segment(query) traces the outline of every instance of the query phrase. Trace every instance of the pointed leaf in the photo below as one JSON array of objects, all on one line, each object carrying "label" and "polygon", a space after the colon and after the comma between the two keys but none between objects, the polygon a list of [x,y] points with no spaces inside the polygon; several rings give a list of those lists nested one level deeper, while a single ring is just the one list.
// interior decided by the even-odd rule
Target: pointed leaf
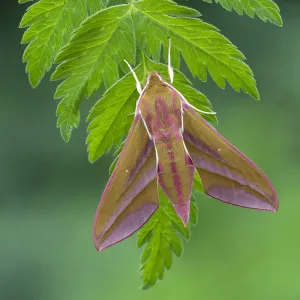
[{"label": "pointed leaf", "polygon": [[[239,14],[242,15],[244,11],[249,17],[254,18],[255,14],[262,20],[266,23],[268,21],[276,25],[281,26],[283,25],[282,20],[280,13],[279,7],[271,0],[213,0],[217,3],[220,3],[223,8],[230,11],[233,9]],[[212,3],[212,0],[202,0],[205,2]]]},{"label": "pointed leaf", "polygon": [[190,222],[191,226],[196,226],[196,225],[198,221],[198,208],[196,204],[196,199],[199,195],[199,193],[193,189],[193,192],[191,200],[190,213]]},{"label": "pointed leaf", "polygon": [[178,233],[182,236],[181,237],[187,240],[189,240],[190,236],[190,231],[188,227],[179,226],[177,222],[171,222],[172,226],[176,231]]},{"label": "pointed leaf", "polygon": [[138,248],[142,247],[142,246],[150,240],[153,234],[153,230],[156,224],[156,222],[148,222],[147,224],[143,226],[143,230],[138,232],[137,243]]},{"label": "pointed leaf", "polygon": [[34,0],[18,0],[18,3],[21,4],[26,3]]},{"label": "pointed leaf", "polygon": [[[90,162],[94,162],[96,160],[104,153],[109,151],[113,145],[117,147],[126,131],[127,115],[133,113],[135,109],[136,101],[139,95],[136,89],[134,78],[130,72],[104,93],[106,94],[97,102],[91,110],[87,120],[90,122],[88,129],[89,134],[87,139],[89,158]],[[136,69],[137,76],[141,77],[143,72],[141,66]]]},{"label": "pointed leaf", "polygon": [[112,173],[115,167],[118,160],[120,154],[123,148],[125,141],[125,139],[118,147],[114,153],[115,158],[114,159],[114,160],[110,166],[109,169],[109,174],[113,174]]},{"label": "pointed leaf", "polygon": [[199,172],[195,172],[194,177],[194,187],[193,185],[194,189],[195,189],[200,192],[203,193],[204,193],[204,190],[202,182],[200,177],[198,173]]},{"label": "pointed leaf", "polygon": [[85,4],[85,0],[55,0],[41,0],[28,8],[21,21],[20,27],[29,27],[25,32],[22,39],[22,43],[25,44],[29,43],[23,55],[23,61],[27,62],[26,71],[28,74],[31,85],[35,87],[39,84],[45,73],[49,71],[52,65],[55,56],[62,46],[64,42],[68,41],[73,30],[75,28],[87,17],[87,13]]},{"label": "pointed leaf", "polygon": [[172,39],[172,46],[180,51],[193,76],[198,76],[201,80],[206,81],[206,71],[208,71],[213,79],[219,87],[225,88],[227,80],[234,90],[238,91],[242,90],[258,100],[259,96],[255,81],[251,69],[242,60],[246,58],[231,42],[218,32],[218,29],[211,25],[206,23],[199,19],[191,16],[197,16],[192,9],[188,14],[186,8],[178,5],[174,2],[166,0],[161,0],[158,5],[157,0],[147,0],[134,2],[135,11],[134,18],[138,45],[142,48],[146,48],[147,53],[155,58],[155,54],[151,49],[156,49],[159,43],[163,44],[164,48],[168,48],[168,41],[166,35]]},{"label": "pointed leaf", "polygon": [[[69,44],[65,46],[56,58],[56,62],[60,62],[52,76],[51,80],[58,80],[67,77],[65,81],[58,86],[55,95],[56,100],[62,98],[57,112],[58,118],[57,126],[60,127],[62,135],[68,142],[73,128],[78,126],[79,120],[79,106],[84,95],[90,97],[94,90],[98,88],[103,79],[106,86],[108,87],[114,84],[119,78],[118,69],[118,61],[124,69],[124,58],[133,65],[135,57],[135,50],[132,19],[130,14],[128,5],[119,5],[103,10],[93,15],[89,18],[74,32]],[[112,117],[108,111],[106,118]]]},{"label": "pointed leaf", "polygon": [[[168,198],[160,191],[160,206],[154,214],[148,221],[148,223],[139,230],[138,237],[138,243],[145,241],[145,237],[147,237],[147,241],[141,257],[141,276],[143,280],[143,288],[146,289],[154,285],[158,279],[163,279],[165,269],[170,269],[172,264],[172,253],[179,257],[181,256],[183,247],[180,235],[184,236],[187,239],[190,235],[190,225],[187,227],[184,226],[180,218],[176,214],[172,205]],[[193,207],[191,213],[194,215],[196,211],[195,208],[195,204],[192,199]],[[151,236],[149,236],[149,232],[152,232]]]}]

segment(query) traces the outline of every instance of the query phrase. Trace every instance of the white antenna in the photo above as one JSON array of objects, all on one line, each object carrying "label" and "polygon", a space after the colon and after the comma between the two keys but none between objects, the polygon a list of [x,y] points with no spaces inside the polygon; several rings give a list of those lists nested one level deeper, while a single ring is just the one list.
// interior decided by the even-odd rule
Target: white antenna
[{"label": "white antenna", "polygon": [[174,78],[174,71],[171,65],[171,38],[169,38],[169,42],[168,55],[168,70],[170,82],[172,85]]},{"label": "white antenna", "polygon": [[136,87],[139,94],[143,93],[142,92],[141,84],[140,83],[136,75],[136,74],[128,62],[124,59],[125,62],[128,66],[135,79],[136,83]]},{"label": "white antenna", "polygon": [[189,105],[191,106],[197,111],[203,114],[211,114],[215,115],[218,113],[214,112],[211,112],[203,111],[195,107],[190,104]]}]

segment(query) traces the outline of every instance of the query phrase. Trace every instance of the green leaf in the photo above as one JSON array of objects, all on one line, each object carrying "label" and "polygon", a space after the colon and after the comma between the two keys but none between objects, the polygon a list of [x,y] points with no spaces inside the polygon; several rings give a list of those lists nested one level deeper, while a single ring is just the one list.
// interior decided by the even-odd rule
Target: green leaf
[{"label": "green leaf", "polygon": [[101,1],[103,0],[86,0],[87,2],[87,7],[90,15],[91,15],[105,8],[105,4]]},{"label": "green leaf", "polygon": [[[108,89],[104,95],[93,107],[88,117],[89,124],[88,129],[89,134],[87,139],[89,158],[90,162],[96,161],[101,155],[110,150],[112,146],[118,146],[122,138],[126,134],[127,122],[127,115],[134,113],[136,102],[139,96],[139,95],[136,89],[135,81],[131,73],[129,73],[121,79],[109,89]],[[142,78],[143,70],[141,65],[135,69],[138,78]]]},{"label": "green leaf", "polygon": [[28,74],[31,85],[35,87],[39,84],[45,73],[49,71],[52,65],[55,56],[65,42],[69,40],[72,31],[87,17],[87,13],[85,0],[41,0],[28,8],[21,21],[20,27],[29,27],[25,32],[22,39],[22,44],[29,44],[23,54],[23,62],[27,62],[26,71]]},{"label": "green leaf", "polygon": [[[110,150],[112,146],[118,147],[122,139],[128,132],[130,123],[128,116],[133,114],[135,110],[137,100],[139,96],[136,90],[135,81],[132,74],[128,73],[107,91],[104,95],[94,106],[91,110],[87,120],[90,122],[88,129],[89,134],[87,139],[89,158],[90,162],[94,162],[102,155]],[[211,105],[207,98],[201,93],[193,89],[188,79],[180,72],[175,69],[175,78],[174,87],[180,91],[188,100],[191,99],[194,106],[205,111],[211,111]],[[168,78],[167,66],[163,64],[158,64],[146,57],[144,66],[140,65],[134,70],[141,81],[145,76],[144,75],[151,71],[158,71],[164,78]],[[210,121],[216,121],[216,116],[204,114],[203,117]],[[117,161],[116,159],[110,169],[112,170]]]},{"label": "green leaf", "polygon": [[[68,77],[58,87],[55,94],[56,99],[62,99],[58,106],[57,113],[58,117],[57,126],[59,127],[64,140],[68,141],[73,128],[78,126],[79,122],[79,107],[84,95],[89,98],[93,92],[98,88],[103,80],[107,88],[111,86],[119,79],[118,62],[123,69],[127,67],[124,62],[125,59],[134,65],[135,57],[135,50],[133,26],[132,19],[129,10],[129,5],[120,5],[103,10],[93,15],[81,24],[79,28],[75,30],[69,44],[66,45],[56,57],[56,62],[60,63],[50,79],[57,80]],[[110,119],[114,117],[107,112],[105,118]],[[111,111],[112,114],[117,111]],[[117,101],[114,97],[113,101]]]},{"label": "green leaf", "polygon": [[190,224],[195,227],[198,221],[198,208],[196,204],[196,198],[200,198],[200,196],[198,192],[194,189],[193,188],[193,192],[191,200],[190,213]]},{"label": "green leaf", "polygon": [[207,76],[206,71],[208,71],[213,79],[219,87],[225,88],[226,84],[226,79],[236,92],[242,90],[258,100],[259,96],[255,81],[251,69],[243,61],[245,57],[231,42],[218,32],[217,28],[196,18],[199,14],[194,10],[178,5],[174,2],[167,0],[155,1],[157,0],[146,0],[133,3],[135,9],[134,20],[138,45],[142,48],[146,48],[146,52],[156,60],[159,59],[159,50],[162,44],[166,49],[168,46],[168,41],[167,37],[171,37],[173,47],[180,51],[193,76],[198,76],[201,80],[206,81]]},{"label": "green leaf", "polygon": [[18,0],[18,3],[21,4],[26,3],[34,0]]},{"label": "green leaf", "polygon": [[200,177],[198,173],[199,172],[195,172],[194,179],[194,189],[195,189],[200,192],[203,193],[204,193],[204,190],[202,182]]},{"label": "green leaf", "polygon": [[118,147],[114,153],[113,156],[115,156],[115,157],[112,163],[109,168],[109,174],[113,174],[112,173],[115,167],[118,160],[120,154],[122,150],[125,143],[125,139]]},{"label": "green leaf", "polygon": [[187,239],[190,237],[190,227],[196,224],[195,220],[197,212],[197,208],[193,197],[191,200],[191,217],[188,226],[184,227],[183,223],[176,213],[170,201],[160,189],[160,206],[154,214],[143,227],[139,230],[137,242],[138,247],[145,245],[141,258],[141,267],[140,267],[143,284],[142,288],[146,289],[154,285],[158,279],[162,280],[165,269],[170,269],[172,262],[172,253],[179,257],[182,255],[183,248],[180,236],[182,236]]},{"label": "green leaf", "polygon": [[143,225],[143,229],[138,236],[137,241],[137,245],[139,248],[146,244],[152,237],[153,235],[153,231],[156,224],[156,222],[149,222],[145,225]]},{"label": "green leaf", "polygon": [[[266,23],[268,21],[276,25],[281,26],[283,25],[282,19],[280,15],[280,10],[278,6],[274,2],[270,0],[213,0],[217,3],[220,3],[223,8],[230,11],[233,9],[239,14],[242,15],[244,11],[249,17],[254,18],[255,14],[262,20]],[[212,3],[212,0],[202,0],[205,2]]]}]

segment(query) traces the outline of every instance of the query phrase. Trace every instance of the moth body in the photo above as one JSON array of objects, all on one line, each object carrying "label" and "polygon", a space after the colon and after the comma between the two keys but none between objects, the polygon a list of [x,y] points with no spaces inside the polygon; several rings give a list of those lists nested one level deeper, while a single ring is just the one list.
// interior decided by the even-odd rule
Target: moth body
[{"label": "moth body", "polygon": [[154,72],[149,74],[146,88],[143,91],[139,100],[138,107],[145,125],[154,144],[157,155],[157,165],[158,181],[164,192],[172,202],[173,206],[185,225],[187,224],[189,217],[190,200],[195,169],[184,144],[182,133],[183,132],[182,101],[178,93],[163,81],[157,73]]}]

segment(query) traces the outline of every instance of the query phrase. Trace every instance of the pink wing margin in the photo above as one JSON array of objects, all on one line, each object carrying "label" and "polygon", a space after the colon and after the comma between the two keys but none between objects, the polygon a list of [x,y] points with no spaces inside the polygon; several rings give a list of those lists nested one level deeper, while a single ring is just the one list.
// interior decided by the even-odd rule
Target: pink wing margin
[{"label": "pink wing margin", "polygon": [[214,198],[234,205],[261,210],[277,211],[279,205],[278,198],[273,186],[267,177],[254,163],[235,147],[231,144],[200,116],[184,99],[183,109],[184,113],[183,117],[184,129],[183,135],[186,146],[194,164],[201,178],[205,193]]},{"label": "pink wing margin", "polygon": [[137,114],[134,120],[115,168],[108,182],[98,206],[94,220],[93,233],[93,239],[96,249],[100,251],[130,236],[142,226],[158,208],[159,202],[157,183],[157,167],[155,149],[152,141],[150,140],[140,115]]}]

